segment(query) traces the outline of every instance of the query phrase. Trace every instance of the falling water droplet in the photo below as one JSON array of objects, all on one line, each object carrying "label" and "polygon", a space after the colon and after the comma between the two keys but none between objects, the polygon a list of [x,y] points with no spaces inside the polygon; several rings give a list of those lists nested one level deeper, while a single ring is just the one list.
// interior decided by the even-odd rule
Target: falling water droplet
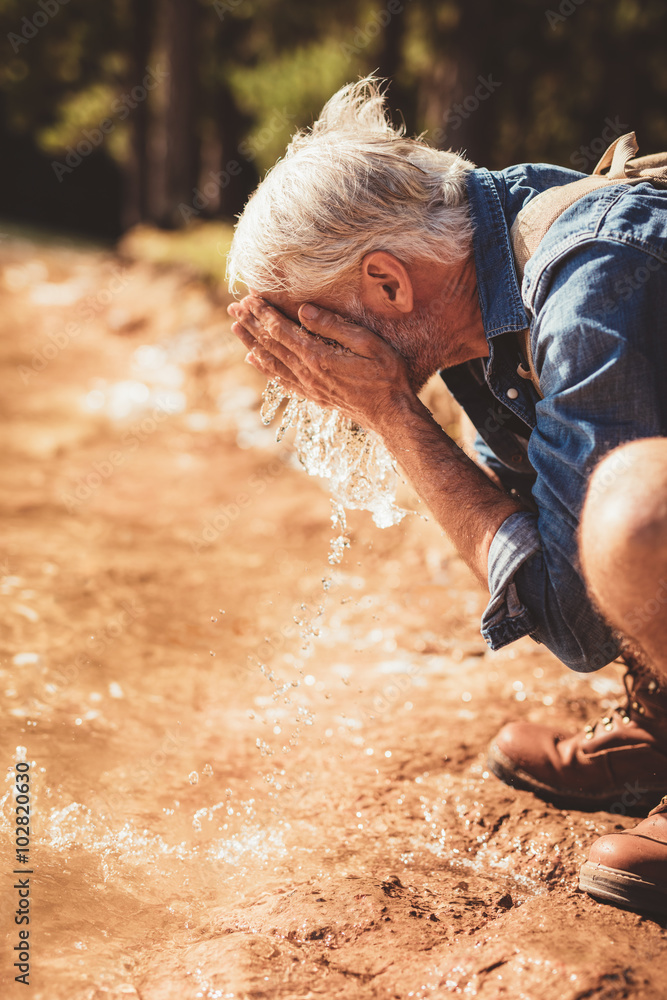
[{"label": "falling water droplet", "polygon": [[328,562],[333,565],[341,563],[345,549],[349,548],[350,544],[345,510],[341,503],[332,499],[330,500],[332,511],[331,520],[334,530],[339,527],[340,533],[330,540],[331,550],[328,557]]},{"label": "falling water droplet", "polygon": [[203,767],[202,772],[205,776],[209,777],[213,776],[214,772],[212,766],[208,763]]},{"label": "falling water droplet", "polygon": [[197,771],[192,771],[189,775],[189,781],[192,785],[196,785],[197,784],[199,780],[199,776]]}]

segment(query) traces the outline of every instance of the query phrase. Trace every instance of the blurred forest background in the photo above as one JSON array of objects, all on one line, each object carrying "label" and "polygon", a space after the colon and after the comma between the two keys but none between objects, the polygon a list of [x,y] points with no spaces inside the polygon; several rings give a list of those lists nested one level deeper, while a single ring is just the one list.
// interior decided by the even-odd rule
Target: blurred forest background
[{"label": "blurred forest background", "polygon": [[139,223],[174,231],[207,220],[231,220],[296,128],[310,123],[335,88],[373,70],[390,79],[389,103],[410,131],[425,131],[434,146],[464,149],[476,163],[494,168],[526,160],[554,161],[589,172],[606,144],[623,131],[637,130],[641,153],[667,149],[667,3],[663,0],[345,0],[319,3],[303,0],[0,0],[0,216],[112,240]]}]

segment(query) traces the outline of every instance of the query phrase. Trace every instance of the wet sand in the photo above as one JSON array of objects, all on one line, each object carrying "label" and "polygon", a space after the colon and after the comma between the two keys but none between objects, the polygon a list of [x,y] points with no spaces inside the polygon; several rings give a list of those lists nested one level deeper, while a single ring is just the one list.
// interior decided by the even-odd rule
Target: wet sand
[{"label": "wet sand", "polygon": [[[329,567],[330,507],[325,489],[297,468],[258,417],[262,384],[229,333],[223,300],[188,275],[119,260],[108,254],[4,240],[0,245],[3,513],[0,761],[7,774],[2,801],[2,996],[39,1000],[194,1000],[198,998],[438,998],[452,995],[565,1000],[666,997],[667,938],[659,922],[595,902],[577,890],[577,871],[595,837],[636,823],[632,816],[562,811],[504,786],[485,770],[485,745],[510,718],[580,723],[613,704],[622,689],[620,667],[580,678],[528,639],[493,655],[478,634],[485,596],[432,521],[413,516],[382,532],[364,512],[351,515],[351,545],[339,567]],[[17,758],[32,762],[30,993],[13,981],[12,951],[17,939],[11,787]]]}]

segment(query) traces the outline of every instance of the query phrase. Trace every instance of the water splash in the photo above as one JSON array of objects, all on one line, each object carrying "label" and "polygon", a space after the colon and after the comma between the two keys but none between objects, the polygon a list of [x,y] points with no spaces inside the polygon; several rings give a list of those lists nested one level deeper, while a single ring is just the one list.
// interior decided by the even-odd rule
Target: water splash
[{"label": "water splash", "polygon": [[294,448],[298,459],[309,475],[321,477],[327,481],[334,501],[333,523],[342,529],[339,538],[333,540],[333,548],[329,561],[334,564],[340,562],[347,541],[344,509],[364,509],[370,512],[376,525],[383,528],[398,524],[408,512],[396,504],[398,477],[395,461],[377,435],[364,429],[335,410],[327,412],[313,403],[287,394],[281,385],[272,379],[264,390],[261,417],[264,424],[268,424],[274,419],[283,400],[288,399],[277,434],[279,442],[289,428],[294,428]]}]

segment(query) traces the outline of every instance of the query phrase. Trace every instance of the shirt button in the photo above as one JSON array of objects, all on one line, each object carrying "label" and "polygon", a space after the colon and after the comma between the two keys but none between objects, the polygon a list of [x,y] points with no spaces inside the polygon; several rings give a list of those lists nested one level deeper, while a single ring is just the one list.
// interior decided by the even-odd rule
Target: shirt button
[{"label": "shirt button", "polygon": [[513,400],[517,399],[519,394],[517,389],[513,387],[508,389],[506,394],[509,399]]}]

